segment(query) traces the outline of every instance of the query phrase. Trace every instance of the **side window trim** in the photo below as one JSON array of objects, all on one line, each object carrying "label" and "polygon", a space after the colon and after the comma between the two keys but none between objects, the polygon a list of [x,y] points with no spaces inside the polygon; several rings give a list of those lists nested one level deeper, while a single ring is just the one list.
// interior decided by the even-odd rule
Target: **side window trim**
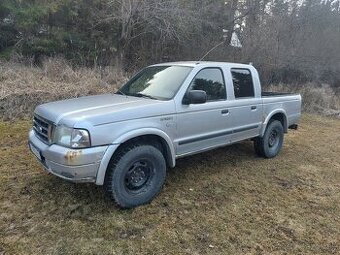
[{"label": "side window trim", "polygon": [[[237,100],[247,99],[251,99],[255,98],[255,89],[254,85],[253,76],[251,70],[248,68],[235,67],[231,67],[230,70],[231,79],[234,92],[234,99]],[[243,97],[236,97],[235,93],[235,89],[233,79],[233,70],[244,70],[249,71],[250,76],[253,90],[253,96]]]},{"label": "side window trim", "polygon": [[206,104],[207,103],[213,102],[226,101],[227,101],[228,96],[226,83],[225,80],[223,69],[220,67],[205,67],[201,69],[195,74],[195,75],[190,82],[188,87],[184,95],[185,98],[185,96],[190,89],[192,83],[195,79],[198,74],[202,71],[208,69],[218,69],[221,73],[221,75],[224,87],[225,93],[225,98],[220,99],[216,100],[207,100]]}]

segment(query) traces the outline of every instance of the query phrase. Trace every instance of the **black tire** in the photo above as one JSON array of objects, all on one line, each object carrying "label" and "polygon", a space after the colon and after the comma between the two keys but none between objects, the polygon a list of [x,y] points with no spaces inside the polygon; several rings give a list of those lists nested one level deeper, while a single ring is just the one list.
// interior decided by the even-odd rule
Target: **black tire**
[{"label": "black tire", "polygon": [[272,158],[276,156],[280,151],[282,147],[284,138],[284,130],[282,125],[280,121],[276,120],[272,120],[268,125],[265,132],[263,137],[257,137],[254,141],[254,147],[255,151],[259,156],[267,158]]},{"label": "black tire", "polygon": [[132,208],[149,202],[158,194],[162,187],[166,176],[166,163],[162,153],[156,148],[150,145],[142,144],[133,144],[119,150],[110,163],[107,170],[104,184],[104,188],[108,196],[122,208]]}]

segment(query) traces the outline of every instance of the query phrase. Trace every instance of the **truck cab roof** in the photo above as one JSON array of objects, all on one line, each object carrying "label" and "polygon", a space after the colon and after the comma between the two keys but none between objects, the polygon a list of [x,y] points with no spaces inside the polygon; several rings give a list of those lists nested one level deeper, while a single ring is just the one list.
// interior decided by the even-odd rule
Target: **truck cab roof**
[{"label": "truck cab roof", "polygon": [[161,63],[153,65],[151,66],[156,66],[175,65],[182,66],[197,67],[201,67],[220,66],[224,66],[236,68],[253,68],[253,66],[249,64],[234,63],[228,62],[223,62],[205,61],[181,61],[177,62],[169,62]]}]

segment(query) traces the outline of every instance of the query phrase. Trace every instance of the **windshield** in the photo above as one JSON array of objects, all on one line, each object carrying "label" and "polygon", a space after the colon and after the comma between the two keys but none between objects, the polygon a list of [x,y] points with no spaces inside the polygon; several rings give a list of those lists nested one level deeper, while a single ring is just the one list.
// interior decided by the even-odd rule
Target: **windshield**
[{"label": "windshield", "polygon": [[146,68],[139,73],[123,86],[117,93],[118,93],[130,96],[145,97],[162,100],[168,100],[173,98],[184,81],[185,79],[191,71],[193,67],[177,66],[154,66]]}]

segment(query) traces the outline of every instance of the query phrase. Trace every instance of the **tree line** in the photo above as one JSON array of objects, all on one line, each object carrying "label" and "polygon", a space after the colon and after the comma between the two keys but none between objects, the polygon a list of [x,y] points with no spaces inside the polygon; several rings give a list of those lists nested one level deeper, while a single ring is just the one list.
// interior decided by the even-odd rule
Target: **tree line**
[{"label": "tree line", "polygon": [[208,60],[253,63],[260,71],[265,83],[299,83],[311,81],[330,84],[335,87],[340,87],[340,0],[197,0],[193,1],[177,0],[27,0],[1,0],[0,5],[0,58],[9,58],[15,54],[27,58],[37,65],[44,57],[62,56],[75,65],[96,66],[118,65],[127,70],[134,70],[144,65],[164,61],[189,60],[198,60],[205,56],[204,60]]}]

